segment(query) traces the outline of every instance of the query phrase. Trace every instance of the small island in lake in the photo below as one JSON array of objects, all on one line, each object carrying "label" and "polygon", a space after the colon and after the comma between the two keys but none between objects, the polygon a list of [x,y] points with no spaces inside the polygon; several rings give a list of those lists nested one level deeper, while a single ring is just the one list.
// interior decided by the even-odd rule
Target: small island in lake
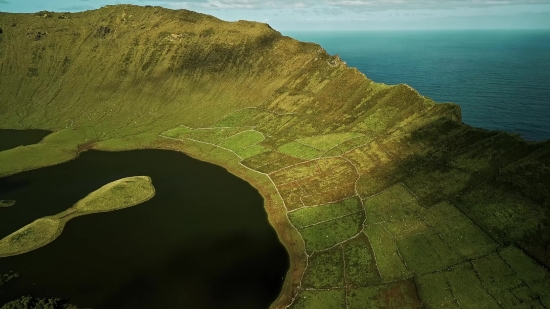
[{"label": "small island in lake", "polygon": [[155,194],[155,190],[152,184],[150,177],[144,176],[134,176],[120,179],[107,184],[83,198],[72,207],[56,215],[40,218],[0,240],[0,257],[4,257],[22,254],[39,248],[48,244],[57,238],[61,233],[66,222],[76,217],[88,214],[118,210],[140,204],[152,198]]},{"label": "small island in lake", "polygon": [[16,204],[16,201],[14,200],[0,200],[0,208],[9,207],[10,207]]}]

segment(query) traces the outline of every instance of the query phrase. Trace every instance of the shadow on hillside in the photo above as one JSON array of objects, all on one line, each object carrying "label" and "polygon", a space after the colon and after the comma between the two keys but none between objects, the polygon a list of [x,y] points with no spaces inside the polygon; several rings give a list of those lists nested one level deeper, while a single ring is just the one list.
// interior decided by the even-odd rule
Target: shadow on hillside
[{"label": "shadow on hillside", "polygon": [[391,160],[363,174],[357,184],[357,189],[363,198],[373,195],[397,183],[402,183],[414,193],[423,207],[430,207],[442,201],[449,201],[470,218],[500,245],[516,244],[546,267],[550,267],[550,193],[547,185],[550,181],[550,142],[532,143],[524,141],[516,135],[502,132],[479,129],[443,119],[429,123],[409,133],[398,133],[374,140],[391,156]]}]

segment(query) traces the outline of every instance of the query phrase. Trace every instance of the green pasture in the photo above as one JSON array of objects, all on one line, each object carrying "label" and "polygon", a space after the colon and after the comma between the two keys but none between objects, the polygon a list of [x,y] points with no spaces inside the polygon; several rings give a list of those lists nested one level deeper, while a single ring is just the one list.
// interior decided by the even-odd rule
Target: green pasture
[{"label": "green pasture", "polygon": [[294,141],[283,145],[277,149],[281,152],[297,158],[308,160],[314,159],[319,157],[322,155],[322,151],[306,145]]},{"label": "green pasture", "polygon": [[506,304],[506,307],[511,307],[519,304],[519,300],[513,295],[512,290],[524,284],[515,271],[511,269],[509,265],[496,253],[478,259],[472,261],[473,266],[479,277],[484,287],[502,304]]},{"label": "green pasture", "polygon": [[447,201],[443,201],[429,208],[425,209],[419,213],[422,219],[430,226],[434,226],[442,222],[453,218],[457,216],[462,216],[463,214],[453,205]]},{"label": "green pasture", "polygon": [[344,217],[335,219],[304,228],[299,230],[304,240],[307,252],[310,253],[326,249],[353,237],[361,231],[364,218],[364,214],[360,213],[354,213],[356,214],[351,214]]},{"label": "green pasture", "polygon": [[168,130],[160,134],[167,137],[169,137],[179,139],[186,138],[186,137],[189,133],[193,131],[193,129],[185,126],[178,126],[178,127]]},{"label": "green pasture", "polygon": [[403,239],[397,240],[397,246],[402,257],[409,269],[417,274],[424,274],[440,270],[453,265],[459,262],[463,259],[461,255],[453,251],[440,237],[434,230],[428,230],[428,231],[408,237]]},{"label": "green pasture", "polygon": [[301,164],[296,165],[279,171],[274,173],[270,176],[274,182],[274,183],[278,185],[290,182],[299,180],[305,178],[312,177],[316,176],[319,172],[318,168],[317,161],[308,161]]},{"label": "green pasture", "polygon": [[324,221],[335,219],[352,213],[357,213],[362,211],[362,206],[357,198],[350,198],[338,203],[327,204],[322,206],[306,207],[290,212],[288,214],[290,221],[298,228]]},{"label": "green pasture", "polygon": [[456,266],[445,274],[447,278],[449,285],[461,308],[500,308],[500,306],[491,294],[484,288],[470,262],[466,262]]},{"label": "green pasture", "polygon": [[307,309],[311,308],[326,309],[346,309],[346,291],[343,289],[337,289],[333,290],[303,290],[298,293],[295,300],[289,308],[296,309]]},{"label": "green pasture", "polygon": [[302,281],[304,288],[326,289],[333,288],[340,288],[345,286],[344,275],[344,263],[342,250],[340,246],[337,246],[332,249],[312,254],[308,260],[308,265],[304,274]]},{"label": "green pasture", "polygon": [[398,162],[394,162],[378,167],[365,173],[362,173],[357,182],[357,190],[362,199],[368,198],[381,192],[403,181],[408,176],[408,172],[399,166]]},{"label": "green pasture", "polygon": [[409,271],[401,259],[398,252],[398,248],[394,239],[385,230],[381,225],[373,225],[371,226],[365,227],[365,233],[368,237],[373,251],[376,258],[377,265],[382,278],[382,282],[388,282],[412,277],[413,274]]},{"label": "green pasture", "polygon": [[380,308],[392,308],[415,309],[421,307],[422,304],[416,293],[415,285],[412,280],[406,280],[402,281],[397,281],[385,284],[375,285],[364,287],[360,287],[350,290],[348,298],[348,308],[353,309]]},{"label": "green pasture", "polygon": [[[401,184],[396,184],[379,193],[368,197],[364,199],[365,209],[371,208],[376,209],[382,208],[388,205],[396,205],[408,203],[415,203],[415,197]],[[410,206],[416,209],[421,209],[415,206]]]},{"label": "green pasture", "polygon": [[239,150],[235,152],[243,159],[246,159],[257,155],[266,152],[270,150],[260,145],[255,144]]},{"label": "green pasture", "polygon": [[228,115],[216,122],[215,127],[241,127],[250,126],[258,124],[251,120],[259,119],[268,115],[272,115],[270,113],[254,108],[246,108],[235,112]]},{"label": "green pasture", "polygon": [[363,135],[357,135],[357,136],[342,142],[333,148],[327,151],[323,154],[323,158],[324,157],[340,156],[360,146],[362,146],[372,141],[372,137]]},{"label": "green pasture", "polygon": [[411,189],[425,206],[430,206],[454,196],[467,189],[480,183],[481,179],[476,179],[472,173],[458,169],[437,165],[439,166],[424,165],[414,170],[408,178],[404,182],[407,187]]},{"label": "green pasture", "polygon": [[336,186],[322,190],[319,190],[318,193],[313,194],[302,197],[303,204],[307,206],[311,206],[320,205],[337,201],[349,198],[356,195],[355,192],[355,182],[348,182],[346,183],[340,183]]},{"label": "green pasture", "polygon": [[453,308],[459,309],[460,307],[456,301],[452,291],[450,288],[446,278],[445,272],[437,272],[420,276],[415,279],[417,283],[419,295],[423,302],[426,309]]},{"label": "green pasture", "polygon": [[296,141],[307,146],[323,151],[327,151],[347,141],[357,137],[364,136],[362,134],[353,132],[347,132],[345,133],[335,133],[331,134],[319,135],[303,138],[297,139]]},{"label": "green pasture", "polygon": [[252,169],[257,170],[266,165],[270,163],[275,162],[284,158],[286,155],[276,151],[268,151],[248,158],[242,161],[241,163],[246,166]]},{"label": "green pasture", "polygon": [[451,247],[453,251],[458,253],[465,258],[472,259],[487,255],[495,251],[498,245],[467,217],[462,214],[440,223],[433,228],[439,233],[439,234],[443,241]]},{"label": "green pasture", "polygon": [[542,236],[539,231],[543,218],[545,218],[547,211],[539,206],[536,202],[527,198],[518,192],[512,192],[508,190],[502,190],[496,186],[487,183],[455,198],[453,203],[477,223],[489,236],[500,244],[508,244],[511,242],[521,240],[527,237],[534,240]]},{"label": "green pasture", "polygon": [[209,143],[218,145],[224,141],[228,138],[237,134],[245,129],[239,128],[209,128],[207,129],[196,129],[192,131],[185,134],[186,137],[192,139]]},{"label": "green pasture", "polygon": [[344,252],[346,280],[349,285],[355,287],[362,287],[380,283],[381,282],[380,273],[379,273],[373,251],[367,237],[364,233],[360,233],[358,236],[342,244]]},{"label": "green pasture", "polygon": [[286,211],[293,211],[304,206],[301,200],[301,198],[305,193],[302,188],[298,185],[294,183],[288,183],[278,187],[279,194],[284,201],[286,205]]},{"label": "green pasture", "polygon": [[251,146],[259,143],[265,139],[262,133],[255,131],[245,131],[229,137],[219,144],[220,146],[231,150],[237,152]]}]

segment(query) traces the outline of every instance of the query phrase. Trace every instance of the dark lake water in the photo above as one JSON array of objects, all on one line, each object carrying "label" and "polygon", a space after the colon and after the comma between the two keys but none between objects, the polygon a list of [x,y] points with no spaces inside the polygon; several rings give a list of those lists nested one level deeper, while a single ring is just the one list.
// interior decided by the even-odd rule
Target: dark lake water
[{"label": "dark lake water", "polygon": [[0,151],[1,151],[17,147],[18,146],[34,144],[39,142],[46,136],[52,132],[44,130],[6,130],[0,129]]},{"label": "dark lake water", "polygon": [[79,306],[99,308],[267,308],[279,294],[289,263],[288,255],[267,219],[262,198],[253,187],[220,167],[193,159],[178,152],[158,150],[141,150],[115,153],[95,151],[84,152],[77,159],[64,164],[26,172],[0,179],[0,199],[17,200],[16,206],[0,209],[0,239],[38,218],[63,211],[92,191],[107,183],[123,177],[142,175],[150,176],[156,189],[156,196],[148,202],[126,209],[80,217],[69,221],[60,237],[46,246],[22,255],[0,259],[0,273],[18,272],[21,276],[0,287],[0,305],[24,295],[64,298]]}]

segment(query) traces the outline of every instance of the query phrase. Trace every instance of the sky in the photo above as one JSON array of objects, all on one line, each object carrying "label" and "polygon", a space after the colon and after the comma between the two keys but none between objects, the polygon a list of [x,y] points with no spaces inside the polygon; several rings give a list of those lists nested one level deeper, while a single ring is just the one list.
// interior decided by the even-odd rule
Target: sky
[{"label": "sky", "polygon": [[550,0],[305,0],[299,1],[279,0],[103,0],[0,0],[0,12],[35,12],[43,10],[73,12],[95,9],[106,5],[121,4],[152,5],[175,9],[186,9],[215,16],[225,21],[248,20],[263,22],[280,31],[393,30],[484,29],[550,29]]}]

